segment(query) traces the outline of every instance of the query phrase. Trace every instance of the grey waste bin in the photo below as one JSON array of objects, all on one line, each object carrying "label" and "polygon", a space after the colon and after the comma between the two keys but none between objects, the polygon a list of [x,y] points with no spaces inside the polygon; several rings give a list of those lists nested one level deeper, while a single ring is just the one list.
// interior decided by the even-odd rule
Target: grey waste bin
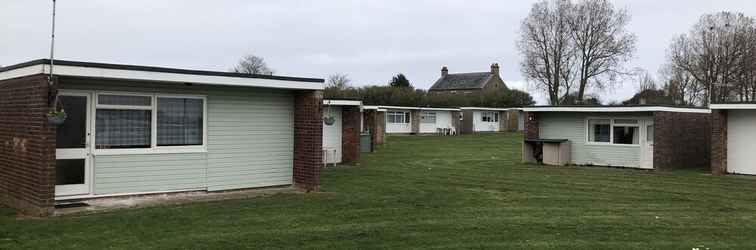
[{"label": "grey waste bin", "polygon": [[363,152],[367,153],[372,152],[372,138],[370,133],[362,133],[360,136],[360,147],[361,152]]}]

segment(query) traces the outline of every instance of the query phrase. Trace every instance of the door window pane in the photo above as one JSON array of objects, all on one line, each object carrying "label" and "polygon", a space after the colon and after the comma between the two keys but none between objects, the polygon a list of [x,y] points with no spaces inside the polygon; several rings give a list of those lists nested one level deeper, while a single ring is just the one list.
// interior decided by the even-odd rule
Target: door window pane
[{"label": "door window pane", "polygon": [[173,146],[202,145],[203,141],[203,99],[177,98],[158,98],[157,123],[157,146]]},{"label": "door window pane", "polygon": [[648,125],[647,128],[647,133],[646,131],[647,138],[647,142],[649,143],[653,143],[654,141],[654,126],[652,125]]},{"label": "door window pane", "polygon": [[96,148],[100,149],[123,148],[149,148],[151,145],[151,127],[152,123],[151,119],[152,115],[150,110],[128,110],[106,109],[96,109],[96,137],[95,135]]},{"label": "door window pane", "polygon": [[85,148],[86,144],[87,100],[88,98],[84,96],[67,96],[61,95],[59,98],[62,110],[65,110],[67,117],[64,123],[56,127],[56,148],[62,149],[73,148]]},{"label": "door window pane", "polygon": [[84,184],[85,174],[85,159],[70,159],[68,160],[56,160],[56,185]]}]

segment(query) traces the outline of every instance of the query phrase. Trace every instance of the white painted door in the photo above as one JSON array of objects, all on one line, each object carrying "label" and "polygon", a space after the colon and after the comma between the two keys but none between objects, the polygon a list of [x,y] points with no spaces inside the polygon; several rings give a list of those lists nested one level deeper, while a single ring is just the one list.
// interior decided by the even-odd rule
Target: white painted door
[{"label": "white painted door", "polygon": [[[325,106],[323,113],[324,118],[323,131],[323,151],[324,162],[327,164],[334,164],[342,162],[342,122],[341,107],[333,107]],[[330,124],[328,119],[332,119],[333,122]]]},{"label": "white painted door", "polygon": [[756,163],[754,160],[754,155],[756,152],[756,110],[729,110],[727,117],[727,168],[728,173],[752,175],[756,175]]},{"label": "white painted door", "polygon": [[91,122],[90,117],[90,100],[91,96],[89,93],[67,92],[61,92],[59,96],[60,104],[67,114],[65,122],[57,127],[56,132],[56,180],[55,193],[56,197],[62,196],[81,195],[85,195],[90,193],[91,174],[90,135],[91,134],[90,127]]},{"label": "white painted door", "polygon": [[654,122],[651,120],[645,120],[641,128],[642,132],[641,135],[642,139],[641,152],[641,168],[648,169],[654,169],[653,163],[654,143]]}]

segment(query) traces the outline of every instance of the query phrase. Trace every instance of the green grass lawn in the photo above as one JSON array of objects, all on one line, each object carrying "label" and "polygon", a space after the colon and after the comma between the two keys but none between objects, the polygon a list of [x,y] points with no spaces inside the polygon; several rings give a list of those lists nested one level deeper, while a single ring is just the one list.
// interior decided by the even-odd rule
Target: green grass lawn
[{"label": "green grass lawn", "polygon": [[736,176],[714,177],[703,171],[647,171],[592,167],[549,167],[519,164],[521,135],[515,134],[452,137],[391,137],[378,153],[363,155],[363,163],[357,167],[343,167],[325,170],[322,179],[322,192],[313,194],[283,194],[260,198],[121,210],[108,213],[40,219],[17,219],[11,210],[0,208],[0,249],[150,249],[317,248],[445,248],[612,249],[725,249],[729,248],[756,249],[756,178]]}]

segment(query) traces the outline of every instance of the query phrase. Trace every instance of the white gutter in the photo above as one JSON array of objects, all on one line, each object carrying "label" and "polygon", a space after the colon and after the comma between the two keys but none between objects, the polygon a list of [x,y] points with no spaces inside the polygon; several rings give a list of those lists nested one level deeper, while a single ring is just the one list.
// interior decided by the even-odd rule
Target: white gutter
[{"label": "white gutter", "polygon": [[756,109],[756,104],[712,104],[709,107],[710,109],[715,110],[736,109],[739,110],[745,110]]},{"label": "white gutter", "polygon": [[624,107],[618,106],[616,107],[528,107],[522,108],[523,111],[528,112],[670,112],[693,113],[711,113],[712,110],[700,108],[686,108],[674,107],[654,106],[632,107]]}]

